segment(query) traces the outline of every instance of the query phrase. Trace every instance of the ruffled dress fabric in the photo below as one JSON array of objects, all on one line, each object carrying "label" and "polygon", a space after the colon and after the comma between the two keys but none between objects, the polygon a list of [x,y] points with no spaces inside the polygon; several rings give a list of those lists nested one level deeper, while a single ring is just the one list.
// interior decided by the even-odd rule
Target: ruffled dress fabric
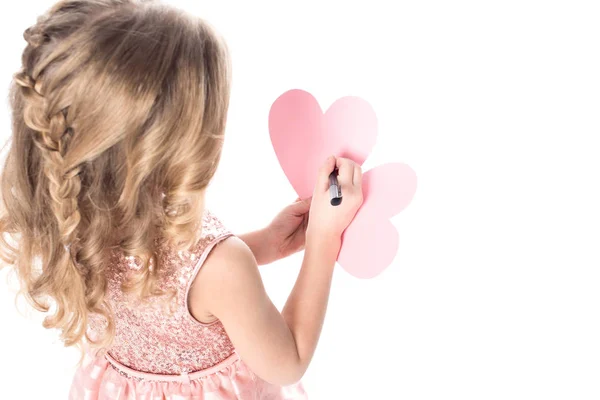
[{"label": "ruffled dress fabric", "polygon": [[94,357],[88,354],[73,380],[69,400],[207,400],[228,399],[251,400],[288,400],[307,399],[306,392],[300,383],[284,387],[269,384],[255,375],[235,354],[215,367],[194,373],[170,376],[142,373],[133,370],[117,362],[108,355]]}]

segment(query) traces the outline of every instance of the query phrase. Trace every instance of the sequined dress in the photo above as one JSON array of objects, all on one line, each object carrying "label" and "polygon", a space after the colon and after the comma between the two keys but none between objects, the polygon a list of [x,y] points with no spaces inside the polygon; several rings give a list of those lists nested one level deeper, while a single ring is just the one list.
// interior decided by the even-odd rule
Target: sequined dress
[{"label": "sequined dress", "polygon": [[[121,292],[121,284],[127,275],[139,267],[134,260],[117,253],[113,254],[107,275],[108,281],[107,295],[114,314],[115,338],[111,346],[103,351],[88,351],[82,365],[76,372],[69,395],[69,400],[205,400],[212,399],[270,400],[307,399],[301,383],[285,387],[269,384],[254,374],[238,356],[220,321],[209,324],[200,323],[190,314],[187,302],[189,288],[210,251],[231,234],[213,214],[205,212],[202,222],[202,235],[198,243],[189,251],[177,252],[166,245],[160,246],[157,254],[163,268],[159,283],[164,290],[176,289],[176,304],[172,309],[166,309],[162,301],[155,299],[142,303]],[[92,316],[88,331],[92,337],[99,334],[105,326],[103,318]]]}]

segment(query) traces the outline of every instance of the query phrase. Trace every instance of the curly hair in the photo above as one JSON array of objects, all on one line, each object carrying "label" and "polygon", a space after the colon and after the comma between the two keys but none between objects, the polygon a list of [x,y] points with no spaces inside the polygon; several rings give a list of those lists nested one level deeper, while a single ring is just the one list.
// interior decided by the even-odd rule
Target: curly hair
[{"label": "curly hair", "polygon": [[[203,20],[153,1],[133,0],[64,0],[55,5],[23,34],[27,44],[22,56],[22,69],[15,75],[11,86],[12,136],[7,144],[8,152],[1,178],[0,256],[6,265],[13,267],[19,278],[21,292],[35,308],[48,314],[44,321],[45,328],[58,328],[66,346],[80,345],[86,340],[95,347],[107,346],[115,335],[111,311],[105,296],[107,281],[105,274],[110,251],[121,251],[140,260],[141,270],[122,289],[144,298],[163,294],[156,282],[161,267],[156,256],[157,238],[167,240],[181,249],[189,248],[198,238],[205,189],[215,172],[220,158],[229,99],[230,68],[227,47],[219,35]],[[90,314],[99,314],[109,322],[105,336],[93,339],[86,334]]]}]

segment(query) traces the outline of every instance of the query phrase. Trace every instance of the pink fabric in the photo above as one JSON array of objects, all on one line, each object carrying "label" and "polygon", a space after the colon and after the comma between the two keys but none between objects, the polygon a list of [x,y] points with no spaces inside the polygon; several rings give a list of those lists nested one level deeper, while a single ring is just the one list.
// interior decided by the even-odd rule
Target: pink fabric
[{"label": "pink fabric", "polygon": [[119,363],[108,355],[93,355],[88,353],[80,369],[76,372],[69,396],[69,400],[207,400],[228,399],[251,400],[289,400],[308,399],[301,383],[285,387],[281,387],[269,384],[252,373],[236,354],[233,355],[217,365],[205,370],[193,373],[180,375],[163,375],[137,372]]},{"label": "pink fabric", "polygon": [[[87,349],[85,361],[77,371],[73,381],[69,400],[197,400],[212,399],[270,400],[305,399],[306,395],[300,383],[285,388],[267,383],[251,372],[239,358],[221,322],[204,324],[194,319],[188,309],[188,294],[191,285],[211,250],[231,234],[213,214],[206,212],[202,221],[200,240],[190,251],[176,251],[164,242],[157,242],[157,258],[161,264],[159,286],[166,291],[174,290],[176,295],[169,311],[157,297],[144,302],[121,291],[121,285],[127,276],[140,267],[138,261],[119,252],[113,252],[107,275],[107,298],[111,308],[115,325],[115,337],[110,347],[99,351]],[[90,317],[88,333],[92,338],[98,337],[103,331],[106,321],[97,314]]]}]

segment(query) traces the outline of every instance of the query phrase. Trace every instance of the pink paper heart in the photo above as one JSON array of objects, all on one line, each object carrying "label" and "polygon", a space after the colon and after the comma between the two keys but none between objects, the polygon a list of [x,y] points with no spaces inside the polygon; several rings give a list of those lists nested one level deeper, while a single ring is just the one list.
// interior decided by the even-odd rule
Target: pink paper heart
[{"label": "pink paper heart", "polygon": [[284,172],[300,198],[311,197],[315,184],[318,170],[328,156],[334,155],[351,159],[362,166],[375,143],[377,134],[377,121],[374,109],[364,100],[357,97],[344,97],[335,101],[324,115],[315,98],[310,93],[300,90],[290,90],[279,97],[272,105],[269,116],[269,128],[271,140],[276,154]]},{"label": "pink paper heart", "polygon": [[398,232],[389,219],[402,211],[411,201],[416,191],[417,183],[416,173],[408,165],[399,163],[391,163],[378,166],[363,174],[363,204],[353,220],[344,233],[342,246],[338,258],[339,264],[348,272],[357,278],[368,279],[377,276],[391,264],[397,252],[399,244]]},{"label": "pink paper heart", "polygon": [[[312,195],[318,170],[327,156],[333,155],[349,158],[362,165],[373,148],[377,134],[377,121],[374,111],[366,101],[357,97],[345,97],[338,100],[324,114],[313,96],[301,90],[292,90],[285,93],[274,102],[269,115],[269,127],[272,144],[284,172],[300,198],[306,198]],[[376,276],[391,264],[398,248],[398,233],[389,220],[410,203],[416,190],[416,173],[406,164],[393,163],[382,165],[366,172],[363,177],[364,203],[344,233],[342,246],[337,260],[343,268],[355,277],[366,279]]]}]

